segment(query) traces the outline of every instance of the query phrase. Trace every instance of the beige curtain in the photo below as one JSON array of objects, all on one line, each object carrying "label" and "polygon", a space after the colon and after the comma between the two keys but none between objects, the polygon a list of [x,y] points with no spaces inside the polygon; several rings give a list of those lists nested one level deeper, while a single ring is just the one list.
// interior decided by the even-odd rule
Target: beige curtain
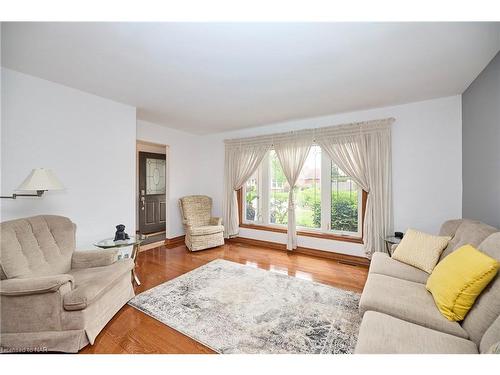
[{"label": "beige curtain", "polygon": [[369,257],[375,251],[385,251],[383,237],[392,232],[391,145],[390,125],[394,122],[394,117],[376,120],[274,134],[263,135],[255,137],[225,140],[226,150],[224,190],[224,216],[225,238],[238,235],[239,223],[236,190],[240,189],[260,164],[267,151],[274,145],[277,154],[291,189],[289,196],[287,249],[294,249],[297,245],[295,221],[295,209],[293,188],[304,163],[313,140],[318,144],[343,171],[354,179],[362,189],[368,192],[368,197],[364,221],[363,236],[365,251]]},{"label": "beige curtain", "polygon": [[360,123],[354,131],[341,133],[337,135],[316,137],[316,141],[332,160],[364,190],[368,193],[363,230],[363,239],[365,252],[370,258],[374,251],[386,251],[383,238],[392,231],[392,192],[391,169],[391,137],[390,126],[392,120],[379,123],[367,124]]},{"label": "beige curtain", "polygon": [[266,153],[271,148],[272,142],[265,142],[260,144],[250,144],[244,145],[226,144],[225,149],[225,164],[224,187],[223,217],[224,231],[224,237],[228,238],[237,236],[239,232],[239,218],[238,211],[237,192],[256,170],[260,164]]},{"label": "beige curtain", "polygon": [[291,139],[274,143],[274,149],[277,155],[290,188],[288,200],[288,219],[287,242],[287,250],[292,250],[297,248],[297,238],[295,212],[294,190],[297,180],[308,155],[312,142],[312,137],[308,136],[302,137],[297,136]]}]

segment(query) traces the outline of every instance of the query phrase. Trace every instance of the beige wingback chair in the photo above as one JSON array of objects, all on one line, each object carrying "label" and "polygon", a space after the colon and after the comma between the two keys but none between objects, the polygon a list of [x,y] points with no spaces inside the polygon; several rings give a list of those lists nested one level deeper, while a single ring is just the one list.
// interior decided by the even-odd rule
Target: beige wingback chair
[{"label": "beige wingback chair", "polygon": [[134,294],[130,275],[135,263],[130,259],[117,261],[117,251],[112,249],[106,250],[75,251],[75,240],[76,226],[67,217],[44,215],[9,221],[0,224],[1,236],[0,267],[0,351],[51,351],[76,352],[88,344],[93,344],[96,337],[105,325]]},{"label": "beige wingback chair", "polygon": [[224,228],[221,224],[221,218],[211,216],[212,204],[212,200],[210,197],[201,195],[185,196],[179,200],[180,207],[185,233],[185,243],[189,250],[196,251],[223,245],[224,241],[223,233]]}]

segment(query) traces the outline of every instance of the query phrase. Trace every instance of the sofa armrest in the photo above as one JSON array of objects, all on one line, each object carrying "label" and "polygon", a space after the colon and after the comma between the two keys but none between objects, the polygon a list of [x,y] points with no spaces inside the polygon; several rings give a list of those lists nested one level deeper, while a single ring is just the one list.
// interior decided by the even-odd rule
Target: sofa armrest
[{"label": "sofa armrest", "polygon": [[54,275],[37,277],[28,278],[10,279],[0,280],[0,295],[5,296],[18,296],[38,294],[48,293],[57,291],[64,285],[68,283],[70,284],[70,289],[71,291],[74,281],[73,276],[66,274],[62,274],[58,275]]},{"label": "sofa armrest", "polygon": [[222,221],[222,218],[218,217],[212,217],[210,220],[210,224],[213,225],[221,225]]},{"label": "sofa armrest", "polygon": [[72,259],[72,263],[71,268],[74,269],[90,268],[110,265],[116,262],[118,258],[118,249],[104,249],[101,250],[77,251],[73,252]]},{"label": "sofa armrest", "polygon": [[5,333],[32,332],[31,337],[37,337],[37,332],[57,331],[62,330],[62,326],[69,324],[64,322],[67,317],[62,316],[64,296],[71,292],[74,286],[74,280],[72,276],[67,274],[61,274],[39,277],[33,277],[21,279],[6,279],[0,281],[0,301],[1,309],[0,332]]}]

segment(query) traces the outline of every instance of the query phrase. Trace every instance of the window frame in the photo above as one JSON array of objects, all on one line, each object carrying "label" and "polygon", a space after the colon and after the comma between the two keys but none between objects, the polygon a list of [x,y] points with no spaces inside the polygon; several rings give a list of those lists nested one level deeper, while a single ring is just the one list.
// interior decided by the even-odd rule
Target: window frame
[{"label": "window frame", "polygon": [[[331,228],[331,203],[332,193],[331,182],[332,184],[331,175],[331,169],[333,161],[328,157],[322,164],[325,168],[330,177],[327,182],[328,187],[325,187],[328,189],[327,194],[327,207],[330,207],[330,211],[326,213],[325,218],[327,225],[327,229],[330,233],[334,233],[341,236],[349,236],[359,238],[363,236],[364,215],[366,200],[365,194],[367,194],[362,188],[358,186],[358,207],[362,208],[358,210],[358,231],[356,232],[336,230]],[[322,218],[323,221],[323,215]]]},{"label": "window frame", "polygon": [[[258,169],[258,179],[261,214],[261,218],[260,222],[250,221],[246,221],[244,213],[246,209],[245,190],[245,185],[237,191],[237,195],[239,219],[239,226],[243,228],[283,233],[287,233],[287,226],[284,224],[273,224],[269,222],[269,202],[270,188],[262,188],[270,185],[269,153],[267,153]],[[302,236],[320,238],[362,244],[363,240],[364,225],[366,204],[368,193],[360,188],[362,194],[358,194],[358,198],[361,202],[361,210],[358,209],[358,225],[358,233],[330,230],[331,225],[330,210],[322,210],[321,217],[321,228],[310,228],[297,226],[297,235]],[[327,157],[326,153],[322,152],[321,169],[321,198],[322,206],[331,207],[331,178],[323,178],[323,176],[331,176],[331,160]]]}]

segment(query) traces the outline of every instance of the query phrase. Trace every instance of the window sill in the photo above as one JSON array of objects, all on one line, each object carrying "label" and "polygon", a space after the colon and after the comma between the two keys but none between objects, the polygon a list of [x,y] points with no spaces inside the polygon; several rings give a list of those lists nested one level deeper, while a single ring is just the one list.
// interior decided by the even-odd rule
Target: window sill
[{"label": "window sill", "polygon": [[[330,233],[316,232],[311,231],[297,230],[297,235],[301,236],[312,237],[331,240],[346,242],[354,243],[363,244],[363,239],[358,237],[344,236]],[[254,224],[240,223],[240,227],[243,228],[258,230],[274,232],[281,233],[287,233],[287,229],[271,226]]]}]

